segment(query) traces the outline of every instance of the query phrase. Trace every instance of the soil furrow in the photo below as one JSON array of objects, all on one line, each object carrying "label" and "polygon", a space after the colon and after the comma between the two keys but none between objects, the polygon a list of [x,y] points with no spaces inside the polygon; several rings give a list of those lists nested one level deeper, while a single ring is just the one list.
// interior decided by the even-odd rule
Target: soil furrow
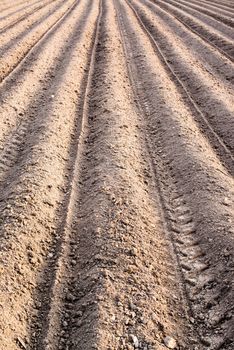
[{"label": "soil furrow", "polygon": [[[86,122],[85,118],[87,98],[89,87],[91,73],[93,69],[93,62],[98,40],[99,29],[102,13],[101,2],[99,5],[99,13],[97,17],[90,47],[89,58],[86,67],[86,71],[81,82],[82,89],[76,107],[76,112],[77,118],[74,133],[74,139],[70,147],[70,157],[67,169],[68,169],[67,194],[61,214],[62,214],[61,226],[57,229],[60,237],[59,245],[57,245],[57,255],[54,260],[52,268],[48,265],[45,277],[40,280],[44,287],[43,292],[38,295],[42,302],[43,307],[38,314],[38,318],[34,322],[34,326],[38,327],[38,320],[44,330],[40,335],[35,338],[35,348],[41,347],[45,349],[66,349],[68,339],[64,328],[67,328],[67,321],[64,320],[64,316],[67,320],[67,313],[71,310],[67,310],[64,301],[68,294],[68,278],[74,266],[74,262],[77,258],[71,248],[72,244],[73,250],[78,237],[71,237],[71,229],[73,216],[77,203],[77,192],[81,182],[79,177],[80,167],[79,163],[84,141],[84,130]],[[92,343],[95,340],[91,339]]]},{"label": "soil furrow", "polygon": [[[16,110],[16,115],[15,126],[12,121],[13,117],[11,113],[10,117],[12,124],[7,135],[2,140],[2,145],[0,171],[0,180],[2,183],[2,187],[5,187],[5,183],[9,178],[11,172],[17,170],[17,166],[19,155],[23,152],[25,139],[37,121],[38,117],[37,112],[40,105],[46,97],[52,102],[54,98],[54,91],[48,93],[51,89],[51,85],[56,76],[54,73],[60,69],[61,63],[65,60],[64,57],[65,48],[69,48],[66,42],[70,36],[69,44],[72,42],[73,38],[77,36],[77,31],[81,30],[78,25],[80,20],[84,25],[84,19],[88,16],[89,6],[85,11],[82,6],[79,5],[75,7],[74,13],[67,19],[67,23],[62,28],[62,34],[66,29],[67,31],[66,35],[63,35],[63,41],[56,43],[61,34],[58,30],[52,38],[53,48],[51,53],[50,42],[46,43],[45,51],[38,57],[38,62],[34,62],[35,56],[30,64],[37,65],[37,69],[40,73],[39,84],[35,86],[34,91],[30,87],[29,82],[32,82],[32,73],[28,77],[23,75],[25,82],[26,88],[25,91],[20,80],[14,84],[19,85],[19,93],[15,88],[12,96],[10,96],[10,101],[13,97],[16,103],[23,99],[25,104],[21,107],[24,112]],[[8,100],[5,99],[3,107],[3,120],[6,106],[12,103]],[[79,10],[83,10],[84,12],[83,17],[79,16],[76,20],[75,13]],[[28,102],[26,97],[30,88],[31,93],[28,97]],[[41,60],[42,55],[44,56],[45,62]],[[24,67],[21,67],[21,71],[25,72]],[[17,73],[14,79],[18,79]],[[3,190],[1,194],[5,194]],[[49,56],[50,61],[47,60]]]},{"label": "soil furrow", "polygon": [[[76,2],[76,1],[69,0],[64,3],[63,1],[52,5],[52,9],[46,10],[45,14],[38,18],[36,22],[29,28],[25,28],[24,24],[19,24],[20,26],[23,25],[22,30],[17,36],[12,38],[6,45],[0,47],[2,54],[0,68],[0,82],[7,76],[11,73],[30,51],[50,30],[55,25],[60,21],[67,12],[69,12]],[[19,45],[18,40],[21,40]],[[7,34],[7,41],[9,38]],[[38,13],[35,15],[38,16]]]},{"label": "soil furrow", "polygon": [[35,13],[37,11],[41,9],[48,4],[52,2],[52,0],[50,0],[46,2],[42,4],[41,5],[41,1],[39,6],[35,6],[32,10],[30,7],[30,11],[26,11],[26,13],[19,13],[21,14],[12,20],[11,18],[10,24],[8,19],[6,20],[6,24],[2,23],[0,23],[0,34],[2,34],[9,30],[19,23],[26,19],[31,15]]},{"label": "soil furrow", "polygon": [[2,123],[0,131],[0,148],[5,149],[4,142],[8,143],[7,139],[14,138],[14,134],[17,135],[18,128],[20,129],[21,122],[24,123],[25,117],[29,117],[25,114],[28,104],[32,105],[30,114],[35,115],[34,109],[37,107],[34,105],[34,101],[40,88],[48,78],[55,77],[56,73],[51,67],[59,55],[59,53],[62,49],[63,41],[56,40],[59,34],[59,29],[63,27],[68,29],[67,30],[68,35],[71,31],[73,26],[68,26],[68,21],[74,14],[76,8],[75,4],[48,32],[46,36],[39,42],[17,68],[1,85],[0,89],[1,95],[1,118]]},{"label": "soil furrow", "polygon": [[[23,143],[19,145],[17,162],[9,174],[8,179],[5,183],[3,207],[1,209],[1,268],[5,266],[8,272],[5,277],[1,276],[1,320],[1,346],[12,349],[28,348],[33,349],[38,349],[37,344],[38,338],[45,329],[46,325],[41,328],[39,321],[31,330],[32,334],[29,333],[29,325],[32,318],[38,314],[43,318],[43,310],[42,299],[38,298],[39,293],[44,294],[49,286],[42,290],[43,280],[48,273],[46,269],[47,263],[51,268],[61,236],[59,238],[60,217],[63,207],[67,189],[66,185],[69,172],[67,161],[70,154],[70,144],[74,142],[77,119],[77,112],[76,103],[83,80],[90,49],[97,12],[97,8],[90,2],[83,1],[74,14],[74,33],[67,38],[63,35],[65,43],[62,54],[54,67],[58,75],[48,80],[44,96],[39,94],[35,120],[29,127]],[[54,92],[54,98],[47,94],[47,89]],[[36,212],[39,207],[41,212]]]},{"label": "soil furrow", "polygon": [[52,14],[54,10],[58,9],[61,5],[61,1],[56,0],[48,9],[46,5],[46,7],[41,9],[41,11],[31,15],[28,20],[23,23],[20,23],[11,29],[8,34],[2,35],[0,44],[1,54],[5,54],[3,53],[12,47],[14,44],[14,40],[20,40],[24,38],[30,31],[32,29],[45,20]]},{"label": "soil furrow", "polygon": [[232,39],[228,39],[222,36],[219,31],[213,28],[209,27],[189,14],[185,11],[179,9],[175,6],[165,2],[158,0],[150,0],[154,3],[158,5],[162,8],[166,10],[170,13],[173,14],[176,19],[186,26],[192,31],[219,51],[229,59],[233,62],[234,58],[234,52]]},{"label": "soil furrow", "polygon": [[191,15],[194,20],[197,20],[199,24],[200,23],[209,28],[218,34],[220,34],[223,39],[232,42],[234,37],[233,32],[233,30],[224,24],[221,23],[215,19],[213,19],[205,14],[203,14],[199,11],[192,8],[188,5],[187,4],[179,3],[175,0],[169,0],[167,3],[172,6],[175,7],[183,13],[187,15]]},{"label": "soil furrow", "polygon": [[[234,109],[233,111],[234,101],[232,86],[227,87],[222,81],[211,73],[207,72],[207,69],[194,57],[194,53],[189,52],[192,45],[192,40],[188,41],[190,46],[183,45],[180,38],[185,33],[180,32],[176,39],[175,25],[170,31],[166,22],[162,22],[153,6],[151,6],[150,2],[144,1],[142,6],[142,1],[131,1],[131,2],[147,29],[151,34],[156,44],[164,58],[164,61],[172,72],[174,77],[178,80],[180,86],[184,89],[186,94],[195,107],[197,114],[199,118],[194,117],[200,123],[203,130],[208,132],[215,147],[219,146],[220,154],[223,155],[223,148],[227,154],[228,166],[231,171],[233,170],[233,160],[232,152],[234,148],[233,137],[234,126],[233,119]],[[151,15],[148,9],[148,5],[152,10]],[[233,73],[233,66],[229,73]],[[169,22],[170,26],[174,22]]]},{"label": "soil furrow", "polygon": [[19,1],[14,2],[14,4],[9,5],[9,1],[6,0],[6,5],[3,0],[0,5],[0,11],[3,12],[8,10],[9,9],[20,6],[21,5],[26,3],[27,2],[28,4],[28,0]]},{"label": "soil furrow", "polygon": [[[172,15],[152,2],[148,1],[143,2],[138,1],[147,6],[162,23],[167,28],[171,30],[180,40],[184,44],[194,57],[198,63],[202,64],[205,70],[220,81],[222,85],[226,84],[229,89],[232,88],[232,83],[234,78],[233,71],[233,63],[228,60],[214,48],[192,31],[191,31],[189,27],[185,26]],[[227,83],[230,82],[231,84]]]},{"label": "soil furrow", "polygon": [[[150,168],[146,159],[147,153],[139,131],[139,120],[130,98],[131,92],[128,88],[128,82],[113,5],[110,1],[104,1],[94,62],[87,88],[84,110],[84,129],[78,151],[77,165],[74,170],[69,208],[66,219],[67,239],[65,243],[65,255],[61,259],[61,268],[58,272],[60,279],[55,289],[55,298],[52,314],[56,313],[61,325],[59,345],[61,349],[92,349],[125,349],[138,339],[138,349],[164,349],[163,340],[165,335],[172,334],[182,342],[185,341],[185,334],[189,336],[190,342],[196,342],[187,321],[186,305],[176,276],[177,271],[173,268],[174,262],[170,255],[171,247],[164,235],[165,229],[162,225],[157,201],[152,200],[150,195],[155,196],[151,179]],[[53,340],[48,344],[53,349],[59,346]],[[56,337],[51,323],[51,340]],[[182,313],[184,318],[179,321],[178,316]],[[62,305],[58,303],[62,293]]]},{"label": "soil furrow", "polygon": [[[20,9],[15,10],[12,12],[4,14],[4,12],[8,9],[5,9],[0,12],[2,12],[1,14],[2,16],[0,18],[0,23],[5,19],[10,17],[28,8],[29,8],[35,4],[36,4],[41,1],[37,0],[35,1],[30,1],[32,2],[26,1],[23,3],[27,2],[27,5],[24,6],[19,8]],[[17,3],[14,7],[18,7]],[[10,8],[12,8],[11,6]]]},{"label": "soil furrow", "polygon": [[[213,4],[217,7],[220,7],[218,6],[226,8],[227,10],[232,9],[230,10],[234,9],[234,6],[232,2],[226,2],[224,1],[222,2],[214,0],[213,1],[207,0],[205,2],[207,2],[210,4],[212,3]],[[203,2],[204,2],[205,1],[204,0],[199,0]]]},{"label": "soil furrow", "polygon": [[230,18],[220,13],[220,10],[218,14],[217,11],[212,11],[208,9],[204,8],[204,6],[201,6],[195,3],[192,3],[190,0],[189,2],[181,0],[178,0],[174,2],[177,3],[182,4],[186,4],[186,7],[195,9],[195,10],[205,14],[213,18],[214,18],[222,23],[223,23],[231,27],[232,28],[234,28],[234,19],[230,19]]},{"label": "soil furrow", "polygon": [[234,227],[234,144],[233,140],[234,124],[233,66],[234,50],[232,29],[234,8],[231,0],[64,0],[0,0],[0,300],[0,350],[31,350],[234,350]]},{"label": "soil furrow", "polygon": [[[0,86],[1,104],[0,108],[1,114],[0,145],[1,150],[8,149],[8,144],[12,144],[10,140],[15,138],[21,127],[21,123],[25,124],[25,119],[31,119],[30,114],[34,119],[35,115],[36,104],[34,103],[37,99],[38,91],[42,91],[46,92],[44,85],[48,79],[55,77],[56,73],[53,68],[55,63],[63,49],[64,40],[74,31],[75,15],[79,2],[73,5],[65,14],[47,33],[30,52],[21,63],[4,81]],[[59,40],[61,29],[63,34],[63,40]],[[29,116],[25,112],[31,104]],[[49,95],[53,98],[53,92]]]},{"label": "soil furrow", "polygon": [[[233,277],[233,237],[231,225],[233,214],[233,180],[223,167],[193,121],[192,113],[186,108],[182,99],[176,96],[178,92],[172,81],[170,76],[168,77],[150,44],[146,42],[145,35],[130,9],[121,1],[119,5],[120,20],[127,49],[127,59],[132,77],[132,82],[136,100],[140,105],[140,113],[144,112],[149,145],[164,208],[167,215],[175,247],[184,279],[193,315],[194,328],[199,331],[201,339],[200,349],[233,349],[233,332],[231,328],[233,317],[232,303],[233,293],[232,281]],[[224,288],[222,280],[226,280]]]},{"label": "soil furrow", "polygon": [[189,3],[192,3],[203,7],[207,9],[212,10],[212,12],[214,12],[218,10],[220,14],[224,15],[224,16],[233,18],[234,16],[234,9],[229,8],[229,9],[226,8],[221,5],[213,3],[212,4],[204,1],[198,0],[189,0]]}]

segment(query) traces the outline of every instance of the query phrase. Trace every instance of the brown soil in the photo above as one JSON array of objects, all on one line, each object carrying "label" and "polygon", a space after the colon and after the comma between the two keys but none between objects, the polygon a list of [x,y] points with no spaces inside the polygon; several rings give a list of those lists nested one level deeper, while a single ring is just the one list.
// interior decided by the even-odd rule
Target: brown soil
[{"label": "brown soil", "polygon": [[229,0],[216,1],[200,0],[77,0],[9,1],[1,0],[0,8],[0,229],[0,349],[13,350],[115,350],[161,350],[165,349],[190,350],[234,350],[234,216],[233,93],[234,69],[233,20],[234,8]]}]

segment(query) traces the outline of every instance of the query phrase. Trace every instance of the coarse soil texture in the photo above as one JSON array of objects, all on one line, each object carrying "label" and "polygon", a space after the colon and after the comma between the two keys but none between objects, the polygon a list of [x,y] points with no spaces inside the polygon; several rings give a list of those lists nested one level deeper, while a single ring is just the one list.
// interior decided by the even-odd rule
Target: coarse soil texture
[{"label": "coarse soil texture", "polygon": [[0,350],[219,350],[234,350],[234,88],[234,2],[228,0],[0,0]]}]

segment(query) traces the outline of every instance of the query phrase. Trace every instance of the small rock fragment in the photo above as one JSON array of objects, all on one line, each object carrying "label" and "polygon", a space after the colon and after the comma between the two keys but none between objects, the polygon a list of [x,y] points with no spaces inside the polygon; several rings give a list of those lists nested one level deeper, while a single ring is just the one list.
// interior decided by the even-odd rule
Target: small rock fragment
[{"label": "small rock fragment", "polygon": [[176,340],[173,338],[169,336],[166,336],[164,339],[164,344],[165,344],[167,348],[171,349],[175,349],[177,344],[176,345]]},{"label": "small rock fragment", "polygon": [[138,349],[137,348],[139,347],[139,343],[138,339],[135,335],[131,334],[130,333],[130,338],[134,346],[134,348]]},{"label": "small rock fragment", "polygon": [[17,337],[17,341],[18,343],[21,348],[21,349],[25,349],[26,350],[27,348],[26,343],[19,337]]},{"label": "small rock fragment", "polygon": [[82,320],[78,320],[77,323],[77,327],[81,327],[82,325]]},{"label": "small rock fragment", "polygon": [[231,204],[231,202],[229,198],[227,197],[226,196],[223,200],[223,204],[227,206],[230,206]]},{"label": "small rock fragment", "polygon": [[135,256],[137,256],[138,251],[137,248],[135,248],[135,247],[130,250],[130,255]]},{"label": "small rock fragment", "polygon": [[77,310],[76,316],[78,317],[82,317],[83,315],[83,313],[80,309],[78,312]]},{"label": "small rock fragment", "polygon": [[66,327],[68,326],[68,322],[67,321],[63,321],[63,326]]},{"label": "small rock fragment", "polygon": [[75,297],[74,295],[68,292],[66,296],[66,300],[69,302],[74,302],[76,298]]}]

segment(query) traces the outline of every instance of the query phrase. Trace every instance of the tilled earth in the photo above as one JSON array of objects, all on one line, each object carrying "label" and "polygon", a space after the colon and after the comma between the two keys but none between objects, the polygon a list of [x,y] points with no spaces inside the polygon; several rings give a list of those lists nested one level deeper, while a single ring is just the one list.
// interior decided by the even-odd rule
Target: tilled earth
[{"label": "tilled earth", "polygon": [[0,350],[161,350],[165,349],[204,350],[234,350],[234,153],[234,93],[234,2],[229,0],[0,0]]}]

